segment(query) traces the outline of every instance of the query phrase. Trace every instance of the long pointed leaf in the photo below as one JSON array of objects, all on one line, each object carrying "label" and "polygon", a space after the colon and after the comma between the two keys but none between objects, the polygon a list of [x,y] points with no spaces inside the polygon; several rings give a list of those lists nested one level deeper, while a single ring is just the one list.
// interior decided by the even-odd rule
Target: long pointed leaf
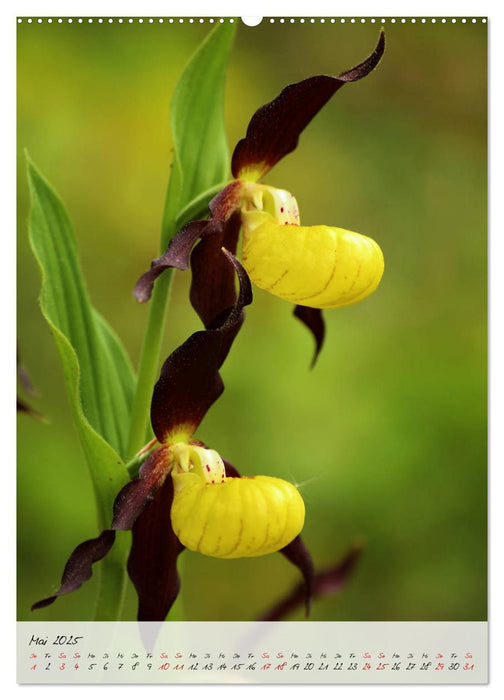
[{"label": "long pointed leaf", "polygon": [[29,158],[28,175],[31,198],[31,212],[29,230],[30,244],[41,270],[42,284],[40,303],[42,312],[53,334],[61,359],[72,409],[79,436],[88,462],[97,499],[100,527],[106,527],[109,523],[114,498],[128,477],[120,455],[124,450],[131,397],[134,390],[134,376],[119,341],[91,305],[80,268],[76,246],[71,226],[63,204]]},{"label": "long pointed leaf", "polygon": [[[174,159],[165,206],[163,221],[163,236],[161,251],[165,249],[175,232],[175,219],[186,206],[201,194],[229,178],[229,160],[224,117],[224,92],[227,63],[237,24],[229,21],[216,27],[201,44],[185,68],[177,84],[172,100],[170,121],[174,144]],[[208,201],[213,197],[209,192]]]},{"label": "long pointed leaf", "polygon": [[124,452],[125,440],[136,383],[136,377],[129,358],[121,342],[116,334],[105,319],[94,309],[95,323],[104,344],[107,366],[115,370],[108,373],[110,391],[114,398],[114,407],[120,428],[121,440],[121,456]]}]

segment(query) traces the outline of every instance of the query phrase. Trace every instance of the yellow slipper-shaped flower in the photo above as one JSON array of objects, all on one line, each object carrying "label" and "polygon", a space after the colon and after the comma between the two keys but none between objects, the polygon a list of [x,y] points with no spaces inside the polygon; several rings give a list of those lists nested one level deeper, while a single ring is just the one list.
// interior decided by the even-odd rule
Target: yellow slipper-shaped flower
[{"label": "yellow slipper-shaped flower", "polygon": [[377,288],[384,272],[384,258],[379,245],[369,237],[340,228],[323,225],[313,226],[299,226],[299,209],[295,198],[286,191],[262,185],[248,185],[247,189],[254,192],[242,210],[243,234],[242,262],[252,281],[259,287],[290,302],[319,309],[340,307],[355,303],[367,297]]},{"label": "yellow slipper-shaped flower", "polygon": [[255,557],[275,552],[286,546],[301,532],[304,522],[305,510],[303,500],[296,487],[282,479],[266,476],[232,478],[226,477],[223,463],[217,452],[192,445],[183,444],[175,447],[179,472],[172,472],[175,491],[171,513],[172,527],[180,542],[189,549],[210,556],[221,558]]}]

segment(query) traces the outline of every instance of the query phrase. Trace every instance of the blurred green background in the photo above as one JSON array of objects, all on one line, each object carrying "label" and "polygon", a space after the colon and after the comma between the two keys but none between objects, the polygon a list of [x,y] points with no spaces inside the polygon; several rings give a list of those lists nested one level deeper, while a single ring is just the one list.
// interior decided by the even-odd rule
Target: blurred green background
[{"label": "blurred green background", "polygon": [[[486,620],[486,24],[386,24],[387,50],[379,69],[362,81],[340,90],[302,135],[298,149],[274,168],[265,181],[295,193],[304,224],[333,224],[370,235],[380,243],[387,261],[384,278],[376,294],[358,305],[326,312],[327,339],[317,367],[309,372],[313,341],[286,303],[257,289],[246,323],[223,369],[227,390],[205,419],[197,435],[247,474],[266,473],[298,482],[308,508],[304,536],[318,568],[335,563],[356,539],[365,538],[367,548],[344,592],[313,604],[312,620]],[[27,243],[28,203],[23,151],[24,147],[64,200],[76,232],[82,263],[94,303],[113,325],[137,363],[147,309],[133,301],[132,286],[156,253],[170,159],[169,102],[177,79],[186,61],[209,30],[209,24],[18,24],[18,279],[19,341],[22,358],[42,396],[35,405],[51,419],[48,426],[21,414],[18,433],[18,619],[91,619],[96,581],[33,615],[28,606],[58,587],[64,563],[76,544],[97,534],[92,489],[70,413],[57,351],[38,309],[39,275]],[[328,23],[263,24],[253,29],[240,24],[231,58],[226,94],[226,116],[230,146],[243,136],[251,114],[287,84],[319,72],[336,74],[362,61],[376,45],[378,25]],[[252,620],[298,582],[299,574],[280,554],[249,560],[222,561],[187,552],[183,556],[183,601],[188,620]],[[164,345],[165,356],[201,325],[188,302],[190,274],[177,272]],[[135,596],[130,584],[125,619],[135,618]],[[203,596],[203,588],[220,594]]]}]

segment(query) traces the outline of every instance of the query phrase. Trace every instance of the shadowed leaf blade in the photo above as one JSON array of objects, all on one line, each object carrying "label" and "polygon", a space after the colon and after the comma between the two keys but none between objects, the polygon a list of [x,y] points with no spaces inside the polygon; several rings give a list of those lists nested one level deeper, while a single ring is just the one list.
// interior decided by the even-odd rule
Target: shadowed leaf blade
[{"label": "shadowed leaf blade", "polygon": [[128,426],[130,405],[135,383],[135,378],[127,357],[117,337],[92,306],[79,265],[77,249],[71,225],[62,202],[29,158],[28,176],[31,199],[31,211],[29,229],[30,245],[41,270],[42,284],[40,300],[41,309],[53,335],[60,355],[74,419],[90,470],[97,500],[100,525],[105,526],[108,522],[116,493],[128,478],[122,459]]},{"label": "shadowed leaf blade", "polygon": [[165,205],[161,251],[165,249],[176,231],[175,220],[186,207],[196,199],[196,208],[205,210],[205,203],[198,200],[201,194],[208,191],[208,203],[215,193],[215,186],[229,178],[229,154],[225,129],[224,110],[224,94],[227,63],[236,28],[236,23],[225,22],[214,29],[201,44],[186,66],[178,82],[172,99],[170,124],[174,143],[174,160]]}]

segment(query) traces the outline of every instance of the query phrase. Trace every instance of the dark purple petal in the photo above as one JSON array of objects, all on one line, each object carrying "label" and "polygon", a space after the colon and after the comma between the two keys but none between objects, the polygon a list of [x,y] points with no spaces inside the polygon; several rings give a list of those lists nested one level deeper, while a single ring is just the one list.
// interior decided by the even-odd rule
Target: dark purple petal
[{"label": "dark purple petal", "polygon": [[[52,604],[59,596],[74,591],[92,576],[92,564],[106,556],[115,541],[115,531],[132,529],[137,519],[153,499],[163,484],[168,470],[171,464],[169,447],[163,446],[148,457],[142,466],[139,478],[132,481],[122,488],[115,500],[113,508],[113,518],[111,529],[103,531],[97,538],[86,541],[78,546],[71,555],[66,564],[59,590],[52,596],[36,603],[32,606],[33,610]],[[166,479],[169,484],[171,479]]]},{"label": "dark purple petal", "polygon": [[363,545],[353,545],[341,561],[335,565],[316,574],[313,589],[313,593],[316,598],[333,594],[339,592],[346,583],[348,578],[353,571],[358,561],[363,550]]},{"label": "dark purple petal", "polygon": [[226,311],[236,303],[235,278],[235,272],[233,267],[222,253],[222,246],[235,255],[241,223],[240,217],[237,212],[223,225],[221,232],[213,236],[203,238],[195,247],[191,256],[191,264],[192,278],[190,294],[191,303],[206,328],[209,329],[222,312]]},{"label": "dark purple petal", "polygon": [[67,562],[61,581],[61,585],[57,592],[52,596],[37,602],[31,608],[32,611],[50,605],[60,596],[71,592],[77,589],[92,576],[92,564],[102,559],[110,551],[115,539],[115,532],[112,530],[105,530],[97,538],[86,541],[80,544],[73,552]]},{"label": "dark purple petal", "polygon": [[223,459],[225,470],[226,477],[234,478],[238,478],[241,476],[237,469],[227,460]]},{"label": "dark purple petal", "polygon": [[[27,371],[21,361],[19,350],[17,350],[17,373],[20,385],[25,393],[32,397],[37,397],[39,395],[33,384]],[[26,401],[17,394],[17,412],[22,412],[42,421],[47,422],[47,420],[45,416],[34,408]]]},{"label": "dark purple petal", "polygon": [[385,49],[385,32],[383,28],[380,31],[380,35],[378,43],[372,54],[361,63],[354,67],[338,75],[338,78],[346,82],[355,82],[366,76],[375,69],[382,57]]},{"label": "dark purple petal", "polygon": [[177,569],[177,558],[184,548],[175,535],[172,529],[170,514],[173,497],[173,483],[170,477],[164,483],[155,498],[136,521],[133,527],[132,546],[128,561],[128,572],[137,592],[139,601],[138,621],[163,621],[177,597],[180,587],[180,581]]},{"label": "dark purple petal", "polygon": [[245,171],[253,172],[256,180],[261,178],[282,158],[296,148],[301,132],[338,89],[348,82],[357,81],[369,74],[379,62],[383,54],[385,46],[385,37],[382,29],[376,50],[364,62],[337,77],[322,75],[312,77],[288,86],[271,102],[258,109],[250,121],[245,138],[239,141],[234,151],[232,159],[232,175],[239,178]]},{"label": "dark purple petal", "polygon": [[21,361],[19,350],[17,350],[17,372],[18,378],[22,387],[26,393],[30,396],[34,397],[38,395],[38,393],[35,388],[27,371]]},{"label": "dark purple petal", "polygon": [[298,567],[304,579],[304,583],[299,585],[299,590],[304,601],[305,605],[305,613],[308,617],[311,608],[314,568],[310,553],[302,540],[299,534],[292,542],[280,551],[291,563]]},{"label": "dark purple petal", "polygon": [[32,410],[30,406],[21,399],[19,397],[15,397],[17,398],[17,403],[16,410],[19,412],[24,412],[30,414],[32,413]]},{"label": "dark purple petal", "polygon": [[162,367],[160,378],[154,388],[151,406],[151,421],[154,433],[160,442],[174,441],[174,434],[180,435],[180,440],[186,441],[195,431],[210,406],[217,400],[225,387],[217,370],[221,343],[221,339],[218,333],[213,331],[201,331],[192,336],[181,346],[171,354]]},{"label": "dark purple petal", "polygon": [[[226,329],[222,331],[222,339],[218,361],[218,366],[221,367],[225,360],[238,333],[245,319],[245,314],[242,310],[241,316],[232,325],[228,325]],[[212,325],[210,329],[217,328],[221,325],[223,319],[228,312],[226,311],[219,315]]]},{"label": "dark purple petal", "polygon": [[197,332],[171,354],[162,367],[160,378],[155,386],[151,406],[151,420],[154,433],[161,443],[167,442],[175,437],[187,440],[193,434],[209,408],[222,393],[224,386],[218,371],[221,365],[223,357],[242,322],[243,307],[251,303],[252,297],[250,281],[244,269],[232,254],[227,251],[222,251],[237,272],[240,286],[240,292],[236,303],[225,316],[220,326],[207,330]]},{"label": "dark purple petal", "polygon": [[16,407],[17,412],[25,413],[29,415],[33,418],[35,418],[43,422],[48,422],[46,417],[41,413],[35,409],[26,402],[17,396],[17,409]]},{"label": "dark purple petal", "polygon": [[210,201],[209,205],[209,209],[211,213],[211,218],[223,221],[227,221],[240,206],[243,195],[243,183],[235,180],[229,184]]},{"label": "dark purple petal", "polygon": [[[209,219],[189,222],[173,237],[165,253],[160,257],[152,261],[150,269],[139,278],[134,290],[134,297],[141,303],[148,301],[151,296],[154,283],[157,278],[162,272],[171,267],[183,270],[188,270],[190,253],[198,238],[211,238],[223,233],[223,225],[232,215],[239,205],[242,195],[242,182],[233,181],[214,197],[209,204],[209,208],[211,215]],[[220,239],[220,243],[214,245],[220,251],[222,245],[226,246],[225,234]],[[228,248],[233,254],[236,249],[236,243],[232,249],[231,242]]]},{"label": "dark purple petal", "polygon": [[113,508],[112,530],[128,530],[132,528],[136,520],[146,507],[154,498],[157,492],[162,485],[171,465],[170,450],[165,445],[151,453],[142,466],[138,477],[124,486],[116,497]]},{"label": "dark purple petal", "polygon": [[297,305],[294,310],[294,314],[311,332],[315,341],[315,352],[310,366],[312,369],[315,365],[322,347],[325,335],[325,323],[322,314],[322,310],[305,306]]},{"label": "dark purple petal", "polygon": [[[343,559],[335,565],[318,573],[313,577],[311,586],[313,598],[315,599],[334,594],[340,591],[347,582],[355,567],[362,551],[362,546],[354,546],[347,553]],[[306,588],[302,585],[298,585],[294,590],[261,616],[260,620],[267,621],[280,620],[284,618],[306,602]]]},{"label": "dark purple petal", "polygon": [[207,228],[210,222],[206,221],[195,221],[191,222],[182,228],[173,238],[165,253],[160,257],[152,260],[150,269],[141,276],[137,282],[134,289],[134,295],[138,302],[143,303],[149,300],[152,294],[153,286],[155,281],[159,275],[167,269],[171,267],[183,270],[187,269],[189,265],[189,258],[192,248],[197,240]]}]

